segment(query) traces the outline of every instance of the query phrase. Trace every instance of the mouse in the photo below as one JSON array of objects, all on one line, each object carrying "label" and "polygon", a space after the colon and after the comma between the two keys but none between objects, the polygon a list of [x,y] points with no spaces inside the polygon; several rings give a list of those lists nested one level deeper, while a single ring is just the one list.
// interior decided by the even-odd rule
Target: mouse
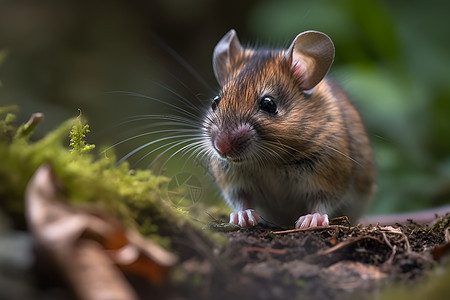
[{"label": "mouse", "polygon": [[213,54],[213,71],[220,87],[202,121],[202,133],[208,165],[225,201],[232,209],[229,222],[244,227],[253,226],[260,223],[283,228],[308,228],[329,225],[329,218],[347,216],[353,225],[368,208],[376,191],[376,171],[372,147],[361,117],[342,87],[327,74],[334,60],[335,48],[330,36],[318,31],[306,31],[297,35],[288,48],[242,47],[236,32],[233,28],[215,46]]}]

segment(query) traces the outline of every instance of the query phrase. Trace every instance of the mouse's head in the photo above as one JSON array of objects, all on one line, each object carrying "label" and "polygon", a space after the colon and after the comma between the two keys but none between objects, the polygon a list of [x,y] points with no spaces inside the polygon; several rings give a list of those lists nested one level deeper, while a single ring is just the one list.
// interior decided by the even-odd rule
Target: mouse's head
[{"label": "mouse's head", "polygon": [[215,153],[231,162],[268,162],[282,160],[286,161],[307,151],[306,141],[310,139],[315,126],[324,116],[325,104],[313,99],[312,90],[326,75],[334,58],[334,46],[329,37],[322,33],[314,31],[303,32],[297,36],[287,50],[253,49],[242,48],[235,31],[231,29],[219,42],[215,48],[213,58],[214,72],[222,90],[213,100],[204,120],[204,131]]}]

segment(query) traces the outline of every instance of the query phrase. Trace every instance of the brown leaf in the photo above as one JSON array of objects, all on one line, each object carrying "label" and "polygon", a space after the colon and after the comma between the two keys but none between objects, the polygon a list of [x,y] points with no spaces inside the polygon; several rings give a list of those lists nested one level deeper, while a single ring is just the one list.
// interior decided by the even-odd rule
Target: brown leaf
[{"label": "brown leaf", "polygon": [[64,196],[61,192],[61,185],[49,165],[39,167],[28,185],[26,195],[26,209],[27,221],[32,232],[35,236],[37,245],[46,251],[67,278],[71,286],[81,299],[136,299],[135,293],[125,278],[123,272],[136,274],[146,277],[152,284],[158,284],[162,282],[169,267],[176,263],[176,257],[153,242],[141,236],[138,232],[124,228],[118,220],[102,211],[90,211],[77,208],[68,204]]}]

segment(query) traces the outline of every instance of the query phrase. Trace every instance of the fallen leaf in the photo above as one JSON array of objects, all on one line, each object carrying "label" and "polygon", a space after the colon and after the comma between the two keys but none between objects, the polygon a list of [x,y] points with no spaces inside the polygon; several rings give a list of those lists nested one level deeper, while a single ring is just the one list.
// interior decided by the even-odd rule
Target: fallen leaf
[{"label": "fallen leaf", "polygon": [[160,284],[164,279],[168,270],[177,260],[175,256],[133,230],[126,229],[117,219],[104,212],[77,208],[69,204],[62,192],[62,185],[48,164],[39,168],[29,182],[26,193],[26,216],[29,227],[36,239],[37,246],[43,249],[62,271],[67,278],[72,288],[80,299],[137,299],[136,294],[126,279],[125,274],[130,273],[137,274],[146,278],[155,285]]}]

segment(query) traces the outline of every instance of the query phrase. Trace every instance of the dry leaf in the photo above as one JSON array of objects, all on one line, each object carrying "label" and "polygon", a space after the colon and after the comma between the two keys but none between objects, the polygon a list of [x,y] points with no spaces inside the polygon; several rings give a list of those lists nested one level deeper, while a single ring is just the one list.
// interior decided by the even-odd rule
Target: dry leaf
[{"label": "dry leaf", "polygon": [[26,209],[27,221],[32,232],[36,238],[36,243],[52,258],[67,278],[72,288],[81,299],[137,299],[136,294],[126,279],[123,273],[133,273],[146,277],[152,284],[160,284],[165,277],[168,268],[176,262],[176,257],[153,242],[141,236],[138,232],[126,229],[113,217],[103,212],[82,210],[69,205],[61,192],[61,185],[49,166],[45,165],[40,167],[31,179],[26,191]]}]

